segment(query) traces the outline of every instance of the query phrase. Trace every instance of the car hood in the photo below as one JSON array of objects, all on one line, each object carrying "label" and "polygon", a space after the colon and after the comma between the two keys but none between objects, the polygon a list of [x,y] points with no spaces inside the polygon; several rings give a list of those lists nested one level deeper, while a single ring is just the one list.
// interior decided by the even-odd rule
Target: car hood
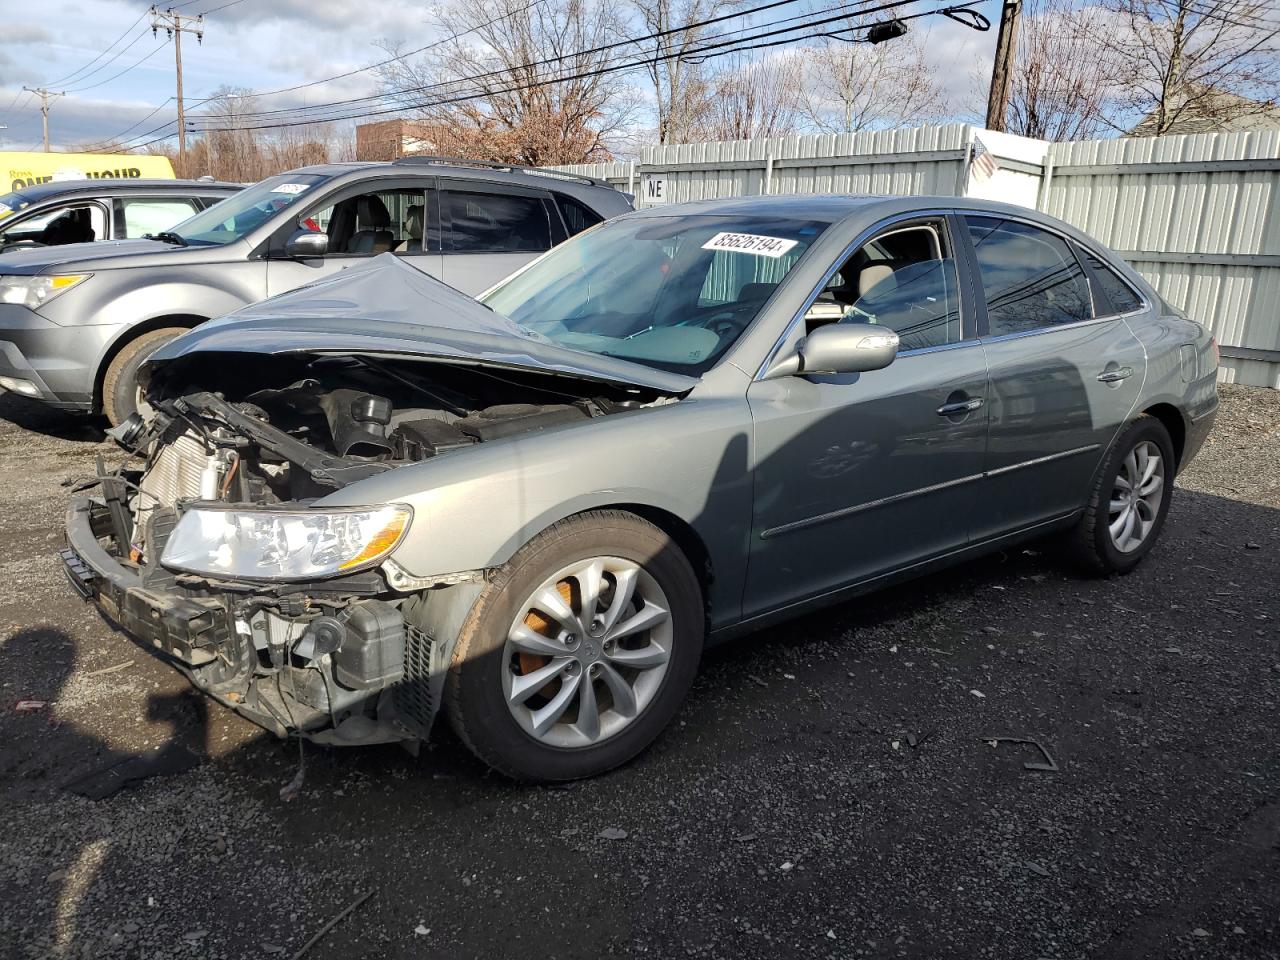
[{"label": "car hood", "polygon": [[378,355],[441,360],[456,363],[530,370],[587,380],[645,388],[672,395],[685,394],[697,384],[696,379],[627,361],[563,347],[500,314],[388,253],[331,277],[244,308],[201,326],[158,349],[143,366],[144,379],[176,360],[199,353],[214,352],[271,354]]},{"label": "car hood", "polygon": [[210,251],[220,251],[220,247],[200,246],[183,247],[155,240],[133,239],[129,240],[101,241],[54,246],[18,249],[0,255],[0,275],[10,274],[29,275],[44,273],[65,273],[71,270],[89,272],[97,270],[139,266],[151,266],[179,260],[208,260]]}]

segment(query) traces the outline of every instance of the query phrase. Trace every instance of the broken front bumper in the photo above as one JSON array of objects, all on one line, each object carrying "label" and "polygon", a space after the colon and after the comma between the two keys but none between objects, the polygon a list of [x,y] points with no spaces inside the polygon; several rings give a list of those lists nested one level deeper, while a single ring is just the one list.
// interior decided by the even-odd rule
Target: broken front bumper
[{"label": "broken front bumper", "polygon": [[122,562],[107,546],[114,539],[110,508],[100,500],[78,496],[66,516],[66,548],[60,552],[71,586],[141,645],[151,648],[214,699],[281,737],[296,734],[323,743],[350,745],[424,739],[433,721],[444,675],[427,634],[404,620],[401,603],[350,594],[372,589],[368,578],[328,597],[272,594],[266,585],[218,584],[191,577],[179,577],[155,565],[144,567]]}]

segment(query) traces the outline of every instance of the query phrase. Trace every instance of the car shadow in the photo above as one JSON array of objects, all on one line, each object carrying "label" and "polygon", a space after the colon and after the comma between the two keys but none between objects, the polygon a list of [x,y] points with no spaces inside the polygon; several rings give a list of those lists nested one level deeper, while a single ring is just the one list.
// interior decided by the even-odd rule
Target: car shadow
[{"label": "car shadow", "polygon": [[103,441],[106,421],[98,416],[61,410],[11,392],[0,390],[0,417],[23,429],[58,439],[77,442],[99,443]]}]

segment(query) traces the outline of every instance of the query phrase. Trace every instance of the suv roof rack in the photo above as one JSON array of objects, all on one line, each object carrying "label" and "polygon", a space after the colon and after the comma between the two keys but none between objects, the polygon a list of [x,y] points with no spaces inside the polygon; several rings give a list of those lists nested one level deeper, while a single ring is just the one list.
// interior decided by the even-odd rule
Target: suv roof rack
[{"label": "suv roof rack", "polygon": [[471,167],[559,179],[612,189],[613,185],[601,180],[587,176],[560,171],[499,162],[463,158],[428,155],[413,155],[395,159],[392,163],[407,165],[434,165]]}]

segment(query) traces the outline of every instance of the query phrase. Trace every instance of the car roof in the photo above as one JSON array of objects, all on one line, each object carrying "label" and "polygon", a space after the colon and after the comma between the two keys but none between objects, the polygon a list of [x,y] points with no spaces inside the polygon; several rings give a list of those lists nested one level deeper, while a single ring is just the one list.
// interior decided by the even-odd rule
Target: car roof
[{"label": "car roof", "polygon": [[186,195],[195,195],[203,191],[231,194],[244,188],[241,184],[202,180],[148,179],[105,179],[93,179],[52,181],[23,187],[13,192],[29,204],[56,197],[69,196],[86,193],[101,194],[123,194],[139,192],[180,192]]},{"label": "car roof", "polygon": [[1048,214],[1023,206],[982,199],[934,195],[800,194],[790,195],[762,195],[698,200],[645,208],[625,216],[630,217],[692,216],[780,216],[824,222],[832,224],[852,219],[870,221],[888,216],[936,210],[977,213],[1004,214],[1037,221],[1074,234],[1079,232]]},{"label": "car roof", "polygon": [[538,189],[549,189],[589,201],[601,191],[620,197],[627,196],[607,182],[576,174],[519,165],[422,155],[416,155],[393,161],[362,161],[319,164],[298,168],[286,173],[316,175],[332,178],[375,174],[383,176],[427,176],[512,184]]}]

